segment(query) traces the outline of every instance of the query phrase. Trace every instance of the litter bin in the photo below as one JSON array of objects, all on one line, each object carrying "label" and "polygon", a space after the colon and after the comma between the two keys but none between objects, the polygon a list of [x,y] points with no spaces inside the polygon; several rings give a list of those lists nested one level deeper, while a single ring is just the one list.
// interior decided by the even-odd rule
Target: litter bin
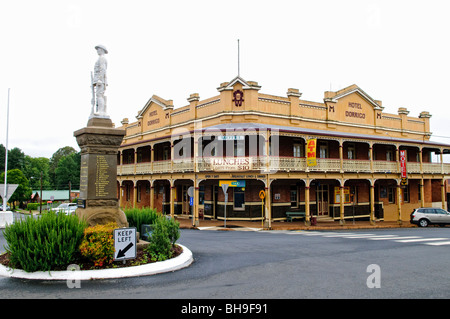
[{"label": "litter bin", "polygon": [[316,226],[317,224],[317,217],[313,216],[312,215],[310,219],[311,223],[311,226]]}]

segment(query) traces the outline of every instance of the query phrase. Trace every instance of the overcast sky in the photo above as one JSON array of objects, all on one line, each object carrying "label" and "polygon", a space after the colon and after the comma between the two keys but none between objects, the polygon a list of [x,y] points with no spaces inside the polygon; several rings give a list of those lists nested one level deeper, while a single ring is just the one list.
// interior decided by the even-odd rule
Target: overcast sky
[{"label": "overcast sky", "polygon": [[406,1],[347,1],[231,0],[129,1],[1,0],[0,7],[0,144],[6,144],[6,120],[7,90],[11,87],[9,149],[18,147],[27,155],[49,157],[61,147],[70,146],[80,150],[72,133],[87,124],[91,106],[90,74],[98,57],[94,46],[101,43],[108,48],[108,113],[117,127],[124,117],[132,122],[153,93],[165,99],[173,99],[175,108],[185,106],[190,93],[199,93],[201,99],[215,96],[220,83],[232,80],[237,74],[237,38],[241,41],[241,76],[246,80],[256,81],[262,86],[261,93],[285,96],[288,88],[298,88],[303,94],[302,99],[322,102],[324,90],[337,90],[355,83],[374,99],[383,100],[384,112],[397,114],[398,107],[406,107],[415,118],[422,110],[432,113],[431,124],[434,140],[450,144],[449,106],[450,40],[450,0]]}]

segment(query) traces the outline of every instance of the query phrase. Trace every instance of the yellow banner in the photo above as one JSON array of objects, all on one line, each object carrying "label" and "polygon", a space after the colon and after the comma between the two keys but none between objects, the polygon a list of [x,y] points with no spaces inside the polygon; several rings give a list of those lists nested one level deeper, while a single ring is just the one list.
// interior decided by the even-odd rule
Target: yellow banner
[{"label": "yellow banner", "polygon": [[312,166],[316,166],[317,164],[316,155],[316,151],[317,139],[308,139],[307,142],[307,166],[311,167]]}]

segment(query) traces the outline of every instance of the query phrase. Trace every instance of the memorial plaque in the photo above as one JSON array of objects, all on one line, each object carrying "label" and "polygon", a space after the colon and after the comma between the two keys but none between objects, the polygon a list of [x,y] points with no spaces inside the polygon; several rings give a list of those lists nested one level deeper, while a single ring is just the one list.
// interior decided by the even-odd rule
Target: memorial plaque
[{"label": "memorial plaque", "polygon": [[80,182],[80,199],[117,199],[117,194],[116,184],[117,176],[117,155],[112,155],[84,154],[81,157]]}]

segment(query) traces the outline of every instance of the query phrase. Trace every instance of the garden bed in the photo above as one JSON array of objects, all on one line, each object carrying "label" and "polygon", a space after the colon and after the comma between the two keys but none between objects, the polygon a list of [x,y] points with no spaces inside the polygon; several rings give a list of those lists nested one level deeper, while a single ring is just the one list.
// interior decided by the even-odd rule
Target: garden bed
[{"label": "garden bed", "polygon": [[[74,261],[72,264],[77,264],[80,268],[80,270],[91,270],[102,269],[119,268],[128,267],[147,264],[156,262],[149,257],[142,248],[139,248],[136,253],[136,258],[123,261],[116,261],[111,264],[100,267],[96,267],[92,261],[86,260],[80,258]],[[13,268],[10,266],[9,253],[5,253],[0,256],[0,264],[6,266],[4,267]],[[183,251],[182,247],[176,244],[172,249],[172,256],[170,259],[174,258],[180,255]],[[53,271],[59,271],[68,269],[67,268],[53,269]],[[19,267],[14,269],[20,269]]]}]

